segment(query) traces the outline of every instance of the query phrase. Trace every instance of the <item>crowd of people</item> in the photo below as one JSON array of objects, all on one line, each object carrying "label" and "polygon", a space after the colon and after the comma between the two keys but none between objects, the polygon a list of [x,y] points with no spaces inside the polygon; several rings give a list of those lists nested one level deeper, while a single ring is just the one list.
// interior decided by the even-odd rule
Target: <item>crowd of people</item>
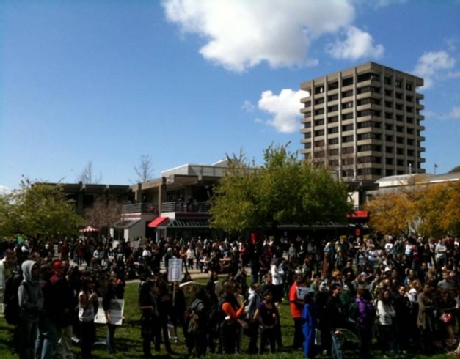
[{"label": "crowd of people", "polygon": [[[401,356],[418,351],[429,354],[441,351],[455,351],[458,345],[456,330],[460,321],[460,299],[458,289],[460,278],[460,244],[458,238],[387,237],[372,237],[366,238],[342,237],[336,240],[324,241],[298,236],[290,240],[286,238],[275,241],[268,238],[254,243],[240,239],[219,241],[199,238],[123,241],[117,244],[112,240],[84,239],[7,244],[3,254],[5,289],[16,287],[10,283],[20,277],[16,286],[18,307],[16,317],[12,306],[5,306],[5,316],[15,328],[12,349],[17,351],[21,358],[51,358],[54,352],[61,358],[71,358],[72,337],[78,337],[82,359],[91,358],[95,334],[94,320],[101,297],[107,325],[106,347],[109,353],[116,353],[115,326],[111,320],[109,308],[112,300],[123,299],[126,279],[139,278],[140,333],[144,358],[152,357],[151,347],[158,351],[163,343],[168,353],[173,354],[169,327],[181,328],[190,355],[201,357],[208,352],[230,354],[241,353],[258,354],[289,350],[302,350],[305,358],[312,358],[319,354],[327,354],[338,359],[343,357],[343,349],[353,348],[355,337],[360,356],[367,359],[378,349],[385,356],[392,354]],[[187,303],[181,288],[168,282],[166,271],[171,258],[183,258],[184,283],[192,280],[191,269],[209,273],[208,283],[196,289],[192,303]],[[293,343],[286,343],[281,326],[293,325]],[[289,305],[292,322],[286,323],[279,311],[283,303]],[[16,294],[4,292],[5,302]]]}]

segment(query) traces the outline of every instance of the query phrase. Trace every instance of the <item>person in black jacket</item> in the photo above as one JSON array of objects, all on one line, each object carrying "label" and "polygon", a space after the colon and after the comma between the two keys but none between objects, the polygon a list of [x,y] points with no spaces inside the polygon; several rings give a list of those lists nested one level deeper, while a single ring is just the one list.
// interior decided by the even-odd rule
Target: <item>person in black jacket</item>
[{"label": "person in black jacket", "polygon": [[154,282],[150,281],[146,281],[142,283],[141,288],[139,294],[139,306],[142,312],[141,322],[141,326],[142,346],[143,350],[144,358],[153,358],[151,351],[151,343],[154,337],[154,327],[155,323],[158,319],[158,308],[156,298],[153,293],[158,290]]},{"label": "person in black jacket", "polygon": [[343,305],[340,299],[340,295],[342,291],[342,286],[339,284],[333,284],[331,287],[331,295],[328,299],[326,305],[326,319],[328,328],[331,334],[332,342],[332,350],[331,354],[333,359],[342,359],[342,351],[340,339],[339,340],[340,329],[345,327],[346,321]]}]

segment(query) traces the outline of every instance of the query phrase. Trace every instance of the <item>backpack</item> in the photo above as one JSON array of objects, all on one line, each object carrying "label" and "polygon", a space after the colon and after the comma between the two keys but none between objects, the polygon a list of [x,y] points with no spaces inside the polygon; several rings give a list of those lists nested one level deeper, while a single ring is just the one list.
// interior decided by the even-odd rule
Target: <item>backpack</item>
[{"label": "backpack", "polygon": [[[23,275],[19,272],[15,272],[5,280],[4,298],[4,317],[8,324],[13,325],[17,325],[19,322],[19,317],[20,311],[18,293],[19,288],[24,279]],[[24,282],[24,287],[27,292],[28,286],[27,282]]]},{"label": "backpack", "polygon": [[[199,333],[202,329],[203,320],[206,315],[203,301],[196,299],[192,304],[187,314],[188,318],[187,332],[190,334],[195,334]],[[201,308],[199,308],[200,306],[201,304]]]}]

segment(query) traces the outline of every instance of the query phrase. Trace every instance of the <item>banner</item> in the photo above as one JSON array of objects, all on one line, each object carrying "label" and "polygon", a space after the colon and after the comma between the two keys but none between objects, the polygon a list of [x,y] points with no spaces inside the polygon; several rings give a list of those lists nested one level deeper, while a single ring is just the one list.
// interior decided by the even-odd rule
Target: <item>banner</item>
[{"label": "banner", "polygon": [[310,292],[311,292],[310,288],[306,287],[297,287],[297,296],[298,300],[303,300],[305,295]]},{"label": "banner", "polygon": [[168,264],[168,281],[173,282],[178,282],[182,280],[182,259],[180,259],[170,258]]},{"label": "banner", "polygon": [[[111,324],[116,325],[122,325],[123,321],[124,305],[124,300],[120,299],[112,299],[110,303],[109,311],[109,316],[111,320]],[[102,305],[102,298],[98,298],[98,311],[95,316],[94,322],[100,324],[106,324],[106,317]]]}]

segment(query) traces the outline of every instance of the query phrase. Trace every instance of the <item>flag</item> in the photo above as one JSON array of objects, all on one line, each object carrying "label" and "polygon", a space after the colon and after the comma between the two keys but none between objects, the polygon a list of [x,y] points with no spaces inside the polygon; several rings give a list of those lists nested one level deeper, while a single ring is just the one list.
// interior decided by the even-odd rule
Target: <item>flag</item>
[{"label": "flag", "polygon": [[438,166],[435,162],[434,167],[434,168],[438,168]]}]

